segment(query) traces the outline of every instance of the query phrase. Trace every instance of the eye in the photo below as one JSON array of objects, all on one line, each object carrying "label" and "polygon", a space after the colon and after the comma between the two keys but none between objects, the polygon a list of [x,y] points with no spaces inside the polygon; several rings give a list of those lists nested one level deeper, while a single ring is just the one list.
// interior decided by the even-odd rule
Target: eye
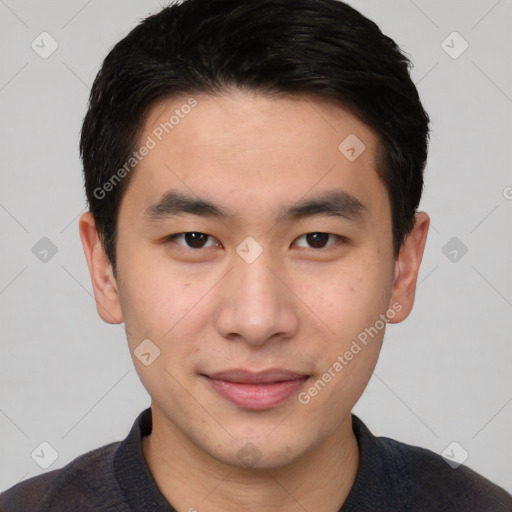
[{"label": "eye", "polygon": [[[190,249],[201,249],[211,247],[220,246],[220,244],[213,236],[200,232],[186,232],[179,233],[166,237],[166,242],[174,242],[183,247]],[[295,240],[296,246],[317,250],[341,243],[346,240],[345,237],[333,234],[321,232],[312,232],[301,236]],[[299,243],[303,238],[307,245]],[[332,243],[328,243],[330,238]]]},{"label": "eye", "polygon": [[174,242],[180,240],[184,243],[176,242],[177,244],[187,248],[194,249],[200,249],[219,245],[218,241],[210,245],[206,245],[207,239],[217,240],[210,235],[205,234],[200,232],[185,232],[183,233],[179,233],[172,235],[166,238],[166,241],[170,241]]},{"label": "eye", "polygon": [[337,239],[338,243],[345,241],[345,238],[341,236],[328,233],[318,232],[311,232],[313,233],[308,233],[296,239],[297,240],[305,239],[306,243],[310,245],[310,247],[302,245],[298,245],[301,247],[311,248],[316,249],[320,249],[331,246],[336,244],[336,239],[333,243],[327,244],[329,237]]}]

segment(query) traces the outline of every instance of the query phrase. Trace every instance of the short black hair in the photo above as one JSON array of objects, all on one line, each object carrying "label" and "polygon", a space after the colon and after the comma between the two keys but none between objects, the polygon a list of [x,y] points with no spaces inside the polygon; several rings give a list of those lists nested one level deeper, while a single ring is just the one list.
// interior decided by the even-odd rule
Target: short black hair
[{"label": "short black hair", "polygon": [[119,172],[131,158],[148,111],[157,101],[195,94],[219,94],[238,89],[274,95],[300,96],[305,95],[326,99],[350,110],[378,135],[377,172],[387,189],[391,205],[394,255],[398,256],[401,245],[413,226],[423,187],[423,173],[427,158],[430,120],[422,105],[416,88],[409,74],[412,63],[392,39],[382,33],[376,24],[348,5],[338,0],[186,0],[169,6],[143,20],[108,53],[92,87],[88,108],[81,131],[80,152],[83,164],[87,200],[105,251],[116,274],[116,240],[118,207],[132,172]]}]

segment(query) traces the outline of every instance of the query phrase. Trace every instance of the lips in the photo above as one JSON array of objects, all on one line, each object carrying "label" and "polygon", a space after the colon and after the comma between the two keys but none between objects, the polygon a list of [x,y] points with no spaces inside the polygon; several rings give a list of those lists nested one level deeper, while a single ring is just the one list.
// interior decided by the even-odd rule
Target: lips
[{"label": "lips", "polygon": [[255,373],[240,369],[235,369],[201,376],[206,380],[207,385],[223,398],[240,408],[252,410],[262,410],[272,408],[277,406],[295,394],[303,387],[309,376],[304,374],[284,369],[271,369]]},{"label": "lips", "polygon": [[263,384],[288,381],[301,379],[308,376],[306,375],[282,369],[272,369],[254,373],[243,370],[233,370],[211,374],[207,375],[212,378],[237,383],[256,384],[263,383]]}]

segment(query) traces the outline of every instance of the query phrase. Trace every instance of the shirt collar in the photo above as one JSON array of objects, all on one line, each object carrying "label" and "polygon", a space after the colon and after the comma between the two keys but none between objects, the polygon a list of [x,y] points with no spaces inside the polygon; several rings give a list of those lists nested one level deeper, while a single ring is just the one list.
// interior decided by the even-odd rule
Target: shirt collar
[{"label": "shirt collar", "polygon": [[114,457],[114,469],[116,478],[122,490],[126,501],[133,512],[146,512],[150,510],[154,512],[177,512],[167,501],[160,491],[148,467],[142,451],[142,437],[149,435],[152,429],[152,417],[151,408],[147,408],[136,419],[129,433],[116,450]]}]

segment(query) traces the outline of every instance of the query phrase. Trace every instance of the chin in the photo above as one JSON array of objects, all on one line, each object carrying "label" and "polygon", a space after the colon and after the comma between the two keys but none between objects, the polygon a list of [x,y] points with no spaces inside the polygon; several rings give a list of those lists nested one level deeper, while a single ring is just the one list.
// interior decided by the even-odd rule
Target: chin
[{"label": "chin", "polygon": [[218,461],[229,466],[247,470],[270,470],[284,467],[293,463],[301,458],[309,450],[305,449],[307,440],[291,439],[283,431],[279,437],[276,433],[271,435],[275,438],[271,440],[267,433],[257,436],[248,436],[238,437],[234,436],[229,444],[213,446],[202,448]]}]

